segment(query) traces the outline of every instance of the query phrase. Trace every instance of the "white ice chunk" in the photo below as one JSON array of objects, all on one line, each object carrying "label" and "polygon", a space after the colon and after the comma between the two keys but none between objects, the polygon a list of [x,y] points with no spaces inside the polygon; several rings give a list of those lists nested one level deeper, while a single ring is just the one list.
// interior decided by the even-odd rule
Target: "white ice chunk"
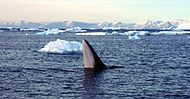
[{"label": "white ice chunk", "polygon": [[131,40],[133,40],[140,39],[137,34],[133,35],[129,35],[128,39],[129,38]]},{"label": "white ice chunk", "polygon": [[92,32],[88,33],[76,33],[76,35],[106,35],[106,33],[104,32]]},{"label": "white ice chunk", "polygon": [[51,53],[81,53],[82,51],[82,44],[80,42],[74,41],[69,41],[57,39],[56,41],[52,41],[50,42],[42,48],[38,51],[40,52]]},{"label": "white ice chunk", "polygon": [[87,31],[82,29],[83,28],[77,27],[72,27],[74,28],[69,28],[63,31],[63,32],[67,32],[78,33],[83,33]]},{"label": "white ice chunk", "polygon": [[177,30],[179,31],[175,30],[177,31],[163,31],[151,33],[154,35],[179,35],[186,34],[190,33],[190,31],[185,31]]},{"label": "white ice chunk", "polygon": [[39,32],[35,34],[37,35],[47,35],[58,34],[62,32],[61,30],[57,29],[51,29],[43,32]]}]

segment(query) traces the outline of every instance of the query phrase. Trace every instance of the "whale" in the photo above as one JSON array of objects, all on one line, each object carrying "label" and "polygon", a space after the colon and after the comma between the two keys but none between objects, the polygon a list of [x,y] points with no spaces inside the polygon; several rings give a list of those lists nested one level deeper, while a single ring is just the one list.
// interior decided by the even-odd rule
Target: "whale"
[{"label": "whale", "polygon": [[125,68],[121,66],[111,66],[109,67],[105,65],[97,54],[96,52],[90,44],[85,38],[83,41],[82,39],[82,45],[83,61],[84,67],[85,69],[89,69],[95,71],[101,71],[107,69],[121,68]]},{"label": "whale", "polygon": [[84,68],[88,69],[101,70],[108,69],[108,68],[102,61],[93,48],[90,44],[85,38],[82,42],[83,57],[84,67]]}]

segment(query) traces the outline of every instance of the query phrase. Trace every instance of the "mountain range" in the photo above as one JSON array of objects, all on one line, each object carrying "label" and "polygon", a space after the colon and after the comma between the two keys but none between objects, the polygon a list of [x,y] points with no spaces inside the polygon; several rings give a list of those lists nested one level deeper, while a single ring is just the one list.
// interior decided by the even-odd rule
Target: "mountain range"
[{"label": "mountain range", "polygon": [[84,22],[70,21],[51,22],[41,22],[41,23],[25,21],[21,21],[17,23],[12,22],[11,24],[10,22],[4,23],[0,23],[0,27],[11,27],[28,28],[61,28],[65,29],[69,28],[78,27],[85,29],[93,29],[91,28],[100,29],[154,29],[171,30],[189,29],[190,29],[190,21],[184,20],[180,20],[162,21],[154,21],[149,20],[139,23],[125,23],[117,21],[111,22],[93,23]]}]

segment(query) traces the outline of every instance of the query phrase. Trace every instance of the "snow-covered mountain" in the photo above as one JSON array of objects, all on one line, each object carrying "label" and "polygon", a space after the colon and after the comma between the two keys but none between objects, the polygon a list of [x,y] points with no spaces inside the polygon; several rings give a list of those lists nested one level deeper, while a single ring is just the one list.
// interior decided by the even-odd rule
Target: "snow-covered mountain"
[{"label": "snow-covered mountain", "polygon": [[190,29],[190,21],[186,20],[174,20],[170,22],[174,25],[176,25],[176,28],[174,29]]},{"label": "snow-covered mountain", "polygon": [[188,29],[190,29],[190,21],[184,20],[177,20],[163,21],[151,21],[149,20],[147,21],[143,24],[139,24],[139,28],[144,29],[159,29],[166,30],[164,29],[173,30]]},{"label": "snow-covered mountain", "polygon": [[148,20],[142,23],[138,23],[136,24],[136,28],[145,29],[162,29],[163,30],[168,29],[171,30],[169,29],[174,29],[178,26],[176,24],[172,24],[172,22],[168,21],[164,22],[166,21],[152,21]]},{"label": "snow-covered mountain", "polygon": [[66,28],[66,29],[70,28],[79,27],[83,29],[89,29],[93,28],[98,29],[151,29],[174,30],[186,29],[190,29],[190,21],[184,20],[179,20],[161,21],[154,21],[149,20],[139,23],[133,23],[129,24],[117,21],[111,22],[93,23],[81,22],[73,21],[69,21],[51,22],[40,22],[42,23],[33,22],[23,21],[15,23],[4,23],[6,22],[0,23],[0,27],[12,27],[29,28]]},{"label": "snow-covered mountain", "polygon": [[180,20],[163,21],[155,21],[147,20],[147,21],[139,23],[128,24],[120,22],[105,22],[98,24],[98,26],[97,27],[105,29],[156,29],[169,30],[184,29],[190,29],[190,21]]},{"label": "snow-covered mountain", "polygon": [[125,29],[127,25],[124,23],[117,21],[113,21],[115,22],[105,22],[97,24],[98,29],[99,28],[106,29]]},{"label": "snow-covered mountain", "polygon": [[1,24],[0,22],[0,27],[13,27],[28,28],[69,28],[76,27],[89,28],[93,28],[91,27],[95,28],[97,24],[95,23],[79,22],[74,21],[70,21],[54,22],[43,22],[39,23],[35,22],[22,21],[18,23],[3,23]]}]

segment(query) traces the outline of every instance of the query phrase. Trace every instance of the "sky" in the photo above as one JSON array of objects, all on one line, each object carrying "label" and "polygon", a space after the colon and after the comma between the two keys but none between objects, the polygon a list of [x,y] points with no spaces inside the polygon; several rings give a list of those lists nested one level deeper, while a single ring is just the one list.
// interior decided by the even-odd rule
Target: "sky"
[{"label": "sky", "polygon": [[132,22],[138,22],[146,20],[168,20],[177,19],[190,20],[190,0],[0,0],[0,21],[5,22],[12,22],[24,20],[26,21],[39,22],[43,22],[66,21],[72,21],[93,22],[113,21]]}]

